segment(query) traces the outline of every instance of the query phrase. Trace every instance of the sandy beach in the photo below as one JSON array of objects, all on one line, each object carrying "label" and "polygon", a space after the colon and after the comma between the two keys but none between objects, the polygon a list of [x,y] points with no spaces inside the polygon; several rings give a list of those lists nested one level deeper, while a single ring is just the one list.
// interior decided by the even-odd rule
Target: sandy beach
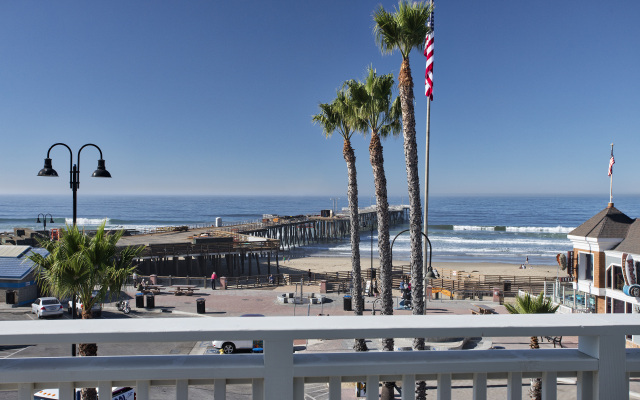
[{"label": "sandy beach", "polygon": [[[526,269],[521,269],[519,264],[488,263],[484,262],[473,263],[465,262],[438,262],[431,265],[440,272],[447,270],[455,271],[459,274],[503,275],[516,276],[538,276],[555,277],[558,271],[556,266],[546,265],[531,265]],[[280,269],[282,273],[287,273],[294,274],[307,272],[309,270],[315,273],[321,273],[343,271],[351,271],[351,260],[347,257],[318,257],[310,256],[308,257],[301,257],[287,258],[284,262],[280,258]],[[371,268],[371,262],[370,258],[361,258],[361,267],[363,270]],[[393,266],[409,265],[407,261],[396,261]],[[373,263],[374,268],[379,268],[379,260],[374,258]],[[566,272],[559,270],[559,277],[567,276]]]}]

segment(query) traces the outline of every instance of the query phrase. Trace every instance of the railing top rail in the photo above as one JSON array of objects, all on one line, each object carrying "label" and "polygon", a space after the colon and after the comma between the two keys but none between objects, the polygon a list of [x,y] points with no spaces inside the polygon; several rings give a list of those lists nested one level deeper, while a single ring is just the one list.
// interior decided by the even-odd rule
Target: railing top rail
[{"label": "railing top rail", "polygon": [[261,319],[259,324],[252,318],[231,317],[219,318],[199,317],[176,320],[162,318],[121,320],[115,326],[111,320],[74,320],[37,322],[31,321],[17,321],[5,322],[0,333],[0,345],[17,345],[33,343],[92,343],[190,341],[210,340],[215,337],[232,337],[238,340],[250,340],[258,337],[264,340],[279,339],[345,339],[359,337],[372,338],[399,337],[522,336],[544,336],[548,335],[577,336],[618,335],[640,334],[639,316],[626,314],[531,314],[527,315],[494,315],[476,318],[465,315],[413,316],[363,316],[356,318],[348,316],[298,317],[270,317]]}]

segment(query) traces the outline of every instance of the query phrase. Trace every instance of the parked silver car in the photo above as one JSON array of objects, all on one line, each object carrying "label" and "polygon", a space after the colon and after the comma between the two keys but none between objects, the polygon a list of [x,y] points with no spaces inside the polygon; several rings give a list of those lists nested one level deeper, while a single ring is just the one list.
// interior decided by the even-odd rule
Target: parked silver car
[{"label": "parked silver car", "polygon": [[41,318],[49,316],[55,316],[60,317],[63,313],[63,306],[57,298],[53,297],[43,297],[37,299],[32,305],[32,313],[36,314],[38,318]]}]

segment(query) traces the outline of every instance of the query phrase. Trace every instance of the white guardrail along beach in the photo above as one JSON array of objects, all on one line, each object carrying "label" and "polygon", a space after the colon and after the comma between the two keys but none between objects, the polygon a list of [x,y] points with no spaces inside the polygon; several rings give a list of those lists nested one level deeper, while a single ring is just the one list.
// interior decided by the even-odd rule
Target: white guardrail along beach
[{"label": "white guardrail along beach", "polygon": [[[627,399],[629,395],[629,378],[640,376],[640,350],[625,348],[625,335],[640,335],[639,316],[628,314],[593,314],[549,315],[430,316],[337,316],[301,317],[231,318],[145,319],[119,320],[117,324],[110,320],[46,321],[46,329],[34,329],[34,321],[4,322],[0,331],[0,347],[38,343],[99,343],[201,341],[217,338],[263,339],[264,354],[135,356],[89,357],[10,358],[0,359],[0,390],[17,390],[19,400],[32,400],[33,392],[45,388],[60,388],[62,398],[71,398],[75,387],[98,387],[103,394],[113,386],[131,386],[136,388],[138,400],[148,400],[150,386],[174,386],[177,399],[188,399],[188,385],[213,385],[215,400],[226,399],[226,386],[241,383],[252,383],[254,399],[303,399],[305,383],[328,382],[329,399],[341,399],[341,382],[367,382],[367,399],[378,399],[378,381],[401,381],[404,387],[412,387],[416,379],[437,381],[438,399],[450,399],[453,380],[473,380],[474,399],[487,399],[487,379],[503,379],[509,399],[522,399],[523,379],[541,377],[544,399],[557,399],[557,378],[568,377],[577,378],[577,399]],[[293,353],[293,339],[405,338],[418,337],[522,337],[553,336],[578,336],[578,349],[415,351],[401,352]],[[403,390],[402,399],[414,398],[413,390]]]}]

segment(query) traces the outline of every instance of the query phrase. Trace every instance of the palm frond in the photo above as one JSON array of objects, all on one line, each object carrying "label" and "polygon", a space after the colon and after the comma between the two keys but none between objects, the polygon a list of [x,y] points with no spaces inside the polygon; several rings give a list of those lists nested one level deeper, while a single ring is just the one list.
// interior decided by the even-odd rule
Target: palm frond
[{"label": "palm frond", "polygon": [[554,306],[550,299],[544,297],[544,293],[542,291],[538,296],[534,297],[527,293],[521,296],[517,296],[515,305],[513,304],[505,303],[505,307],[510,314],[532,314],[551,313],[555,313],[560,306]]},{"label": "palm frond", "polygon": [[374,13],[373,18],[375,23],[374,30],[374,34],[376,42],[383,53],[391,53],[396,49],[400,51],[404,59],[408,58],[411,50],[415,48],[420,49],[423,47],[425,37],[429,31],[430,28],[426,26],[430,14],[432,11],[432,6],[424,2],[411,2],[402,0],[394,10],[394,14],[387,12],[381,5]]},{"label": "palm frond", "polygon": [[383,54],[391,54],[397,48],[400,41],[401,34],[400,29],[393,15],[385,10],[381,4],[374,12],[373,19],[375,23],[373,31],[375,39]]},{"label": "palm frond", "polygon": [[[80,232],[77,227],[67,227],[63,230],[59,241],[44,244],[50,253],[46,258],[34,253],[28,257],[35,264],[36,278],[45,291],[59,298],[68,298],[76,294],[86,309],[90,309],[95,303],[102,302],[109,291],[119,293],[128,275],[136,268],[131,266],[133,259],[142,252],[142,247],[134,248],[126,248],[119,251],[117,243],[123,233],[122,231],[112,234],[105,232],[105,222],[98,229],[94,236],[90,237]],[[98,295],[93,296],[94,290],[98,290]]]}]

